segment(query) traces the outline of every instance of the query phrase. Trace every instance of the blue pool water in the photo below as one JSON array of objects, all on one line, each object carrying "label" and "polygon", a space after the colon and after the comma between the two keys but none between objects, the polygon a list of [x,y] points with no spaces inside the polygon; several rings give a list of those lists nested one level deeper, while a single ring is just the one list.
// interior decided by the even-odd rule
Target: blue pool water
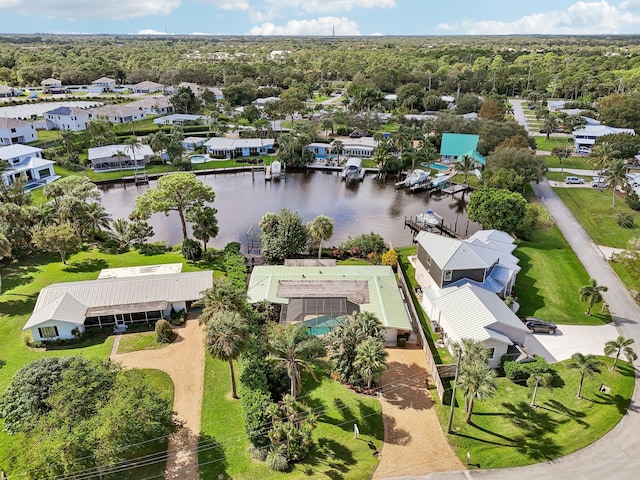
[{"label": "blue pool water", "polygon": [[448,170],[449,168],[449,166],[437,163],[430,163],[429,166],[431,169],[440,170]]},{"label": "blue pool water", "polygon": [[191,155],[190,158],[191,163],[204,163],[207,161],[207,157],[205,155],[197,154],[195,155]]}]

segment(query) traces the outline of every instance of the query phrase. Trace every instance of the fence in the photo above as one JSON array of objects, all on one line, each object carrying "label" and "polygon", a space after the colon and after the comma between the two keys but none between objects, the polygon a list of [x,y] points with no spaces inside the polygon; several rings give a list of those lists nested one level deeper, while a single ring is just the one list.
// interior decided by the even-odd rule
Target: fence
[{"label": "fence", "polygon": [[410,315],[410,320],[414,329],[419,334],[419,341],[426,358],[429,370],[436,387],[440,401],[443,402],[445,390],[439,371],[438,366],[432,353],[422,325],[419,319],[413,300],[412,293],[408,286],[405,276],[405,272],[399,265],[398,269],[401,274],[399,276],[402,290],[405,296]]}]

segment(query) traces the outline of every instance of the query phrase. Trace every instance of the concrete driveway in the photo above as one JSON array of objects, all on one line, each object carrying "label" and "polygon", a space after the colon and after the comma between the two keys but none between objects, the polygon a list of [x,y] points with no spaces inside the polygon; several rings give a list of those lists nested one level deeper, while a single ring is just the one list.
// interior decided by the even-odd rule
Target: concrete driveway
[{"label": "concrete driveway", "polygon": [[568,359],[575,353],[603,355],[604,344],[610,340],[615,340],[618,335],[616,327],[612,324],[605,325],[595,326],[558,325],[558,330],[555,336],[545,333],[528,334],[525,340],[525,347],[529,349],[535,354],[545,357],[550,364]]}]

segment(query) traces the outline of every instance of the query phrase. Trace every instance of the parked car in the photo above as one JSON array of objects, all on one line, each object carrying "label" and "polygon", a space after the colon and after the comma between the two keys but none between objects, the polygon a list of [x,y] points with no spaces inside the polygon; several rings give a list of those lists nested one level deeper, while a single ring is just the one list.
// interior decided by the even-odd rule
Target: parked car
[{"label": "parked car", "polygon": [[363,130],[355,130],[348,136],[351,138],[360,138],[366,136],[368,132]]},{"label": "parked car", "polygon": [[579,177],[573,176],[567,176],[564,181],[564,183],[569,184],[584,184],[584,179]]},{"label": "parked car", "polygon": [[607,188],[608,186],[608,181],[606,181],[604,177],[593,177],[591,184],[592,187],[597,188]]},{"label": "parked car", "polygon": [[525,320],[525,326],[533,333],[539,333],[539,332],[552,334],[556,335],[557,327],[554,323],[546,321],[536,317],[527,317]]}]

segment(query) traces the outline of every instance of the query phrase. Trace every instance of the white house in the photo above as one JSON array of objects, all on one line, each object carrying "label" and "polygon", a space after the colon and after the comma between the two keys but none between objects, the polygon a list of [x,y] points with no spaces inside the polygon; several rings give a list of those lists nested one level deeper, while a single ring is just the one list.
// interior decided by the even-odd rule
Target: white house
[{"label": "white house", "polygon": [[30,330],[35,341],[43,341],[74,338],[74,331],[83,332],[88,328],[121,327],[138,322],[154,321],[168,316],[172,309],[181,310],[189,308],[192,302],[201,298],[203,291],[212,286],[212,271],[164,273],[175,269],[164,266],[150,266],[133,268],[112,269],[109,276],[95,280],[53,284],[41,289],[32,314],[22,330]]},{"label": "white house", "polygon": [[43,92],[49,94],[54,94],[65,93],[68,91],[62,86],[62,82],[60,80],[53,78],[47,78],[40,83],[43,88]]},{"label": "white house", "polygon": [[90,91],[95,92],[112,91],[116,86],[116,80],[108,77],[102,77],[93,81]]},{"label": "white house", "polygon": [[[341,155],[344,155],[348,157],[371,158],[378,144],[372,137],[353,138],[347,137],[339,140],[342,142],[343,148]],[[332,142],[332,149],[335,142]]]},{"label": "white house", "polygon": [[634,129],[626,128],[617,128],[604,125],[586,125],[586,126],[573,131],[574,145],[574,151],[581,153],[590,153],[591,149],[595,143],[596,139],[602,136],[614,134],[628,133],[632,135],[636,135]]},{"label": "white house", "polygon": [[280,323],[304,324],[310,333],[316,335],[325,335],[343,319],[355,312],[371,312],[381,321],[385,328],[385,343],[395,345],[399,335],[407,335],[409,342],[416,343],[416,338],[393,270],[387,266],[337,266],[334,261],[323,261],[287,260],[284,265],[270,266],[258,266],[253,269],[250,279],[247,293],[250,304],[265,300],[281,305]]},{"label": "white house", "polygon": [[46,124],[48,130],[56,129],[60,130],[83,131],[87,129],[87,124],[95,118],[93,111],[75,107],[62,106],[44,113],[44,117]]},{"label": "white house", "polygon": [[5,117],[0,117],[0,145],[9,145],[21,143],[22,144],[33,142],[37,140],[37,133],[34,124],[21,120]]},{"label": "white house", "polygon": [[271,103],[275,103],[280,101],[280,97],[267,97],[263,98],[258,98],[251,103],[258,108],[263,109],[266,104]]},{"label": "white house", "polygon": [[7,86],[8,85],[0,85],[0,98],[5,98],[12,97],[17,95],[17,91],[15,88]]},{"label": "white house", "polygon": [[460,287],[446,288],[438,298],[434,299],[432,309],[427,313],[435,328],[442,331],[445,343],[449,349],[453,343],[460,342],[464,339],[471,339],[484,344],[489,350],[489,364],[493,369],[499,366],[502,355],[506,354],[510,346],[516,343],[524,346],[526,335],[530,332],[523,323],[505,303],[495,294],[478,286],[468,284]]},{"label": "white house", "polygon": [[205,115],[185,114],[174,113],[174,114],[169,115],[153,119],[154,124],[161,125],[178,125],[199,124],[197,123],[207,124],[211,119]]},{"label": "white house", "polygon": [[234,139],[236,138],[214,137],[204,143],[207,149],[207,153],[214,157],[225,158],[246,157],[251,156],[264,155],[273,152],[275,141],[274,139],[248,138]]},{"label": "white house", "polygon": [[149,162],[154,153],[150,146],[145,144],[140,145],[137,149],[132,149],[129,145],[120,144],[118,145],[112,145],[90,148],[88,150],[88,160],[91,167],[94,171],[106,171],[144,168]]},{"label": "white house", "polygon": [[136,84],[131,87],[132,93],[149,93],[162,92],[164,89],[164,85],[151,81],[144,81]]},{"label": "white house", "polygon": [[42,149],[19,144],[15,144],[7,146],[0,147],[0,160],[6,161],[9,165],[9,169],[0,175],[5,185],[9,185],[15,181],[19,177],[25,177],[27,180],[26,189],[32,189],[50,183],[58,178],[54,170],[55,162],[42,158]]},{"label": "white house", "polygon": [[173,106],[167,97],[163,96],[156,96],[158,97],[145,98],[135,101],[127,105],[127,107],[140,110],[149,115],[165,115],[170,114],[174,110]]},{"label": "white house", "polygon": [[113,105],[105,105],[100,107],[94,108],[91,111],[96,117],[104,119],[116,124],[120,124],[146,119],[146,114],[144,111],[127,106]]},{"label": "white house", "polygon": [[185,150],[194,150],[204,145],[208,138],[202,137],[196,137],[190,136],[192,137],[187,137],[182,140],[182,144]]}]

